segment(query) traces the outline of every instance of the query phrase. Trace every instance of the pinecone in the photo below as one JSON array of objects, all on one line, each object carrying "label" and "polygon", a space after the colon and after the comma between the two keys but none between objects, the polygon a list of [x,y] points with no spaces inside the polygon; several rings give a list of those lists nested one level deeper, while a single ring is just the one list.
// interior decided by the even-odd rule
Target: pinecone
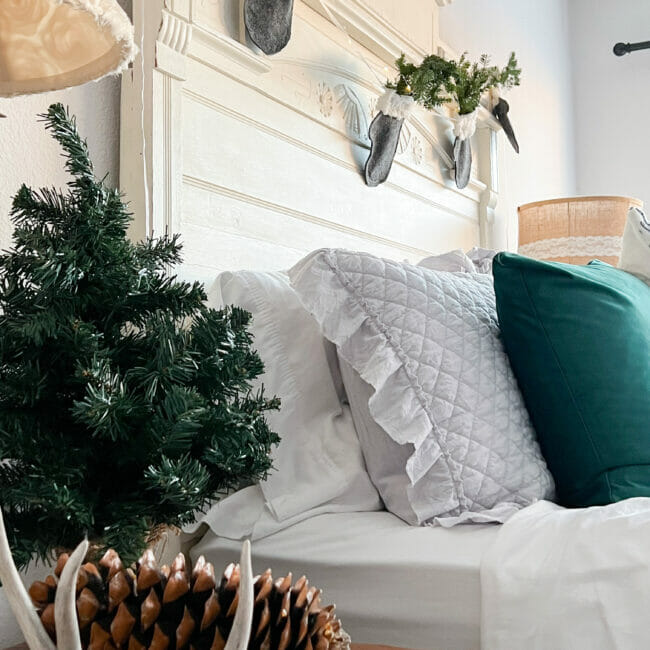
[{"label": "pinecone", "polygon": [[[239,566],[232,564],[227,567],[218,586],[213,566],[200,556],[190,576],[186,571],[184,555],[178,555],[171,566],[158,567],[152,552],[148,550],[133,568],[125,568],[116,552],[110,549],[97,565],[90,563],[83,565],[77,581],[77,611],[83,648],[89,650],[181,650],[223,650],[231,628],[238,603]],[[293,584],[291,574],[274,582],[271,570],[255,578],[255,603],[249,650],[349,650],[350,640],[334,613],[334,605],[322,608],[320,604],[320,590],[310,586],[304,576]],[[54,602],[58,579],[68,558],[66,553],[59,557],[54,573],[43,582],[35,582],[28,591],[48,633],[55,641]]]}]

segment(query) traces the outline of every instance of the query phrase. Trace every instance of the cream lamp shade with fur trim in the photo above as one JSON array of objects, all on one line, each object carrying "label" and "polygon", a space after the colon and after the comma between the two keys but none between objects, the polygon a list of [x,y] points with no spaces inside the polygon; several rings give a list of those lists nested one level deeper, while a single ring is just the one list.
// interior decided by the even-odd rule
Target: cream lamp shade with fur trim
[{"label": "cream lamp shade with fur trim", "polygon": [[519,206],[519,253],[536,259],[582,265],[593,259],[599,259],[615,266],[619,262],[622,246],[622,237],[630,207],[643,208],[643,203],[638,199],[616,196],[593,196],[546,200]]},{"label": "cream lamp shade with fur trim", "polygon": [[134,31],[130,20],[116,0],[0,0],[0,96],[7,97],[63,89],[99,79],[109,74],[119,74],[133,59],[137,50],[134,42]]}]

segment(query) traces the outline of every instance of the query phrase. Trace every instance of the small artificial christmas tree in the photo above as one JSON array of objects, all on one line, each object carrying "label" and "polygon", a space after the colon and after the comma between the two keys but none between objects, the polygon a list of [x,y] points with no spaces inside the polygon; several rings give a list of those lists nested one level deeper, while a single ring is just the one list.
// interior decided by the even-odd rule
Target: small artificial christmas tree
[{"label": "small artificial christmas tree", "polygon": [[13,249],[0,257],[0,500],[16,564],[24,567],[33,557],[46,558],[59,550],[73,548],[87,534],[97,554],[112,546],[128,563],[137,558],[162,526],[181,526],[193,521],[194,513],[230,489],[264,478],[271,466],[270,451],[280,438],[268,428],[264,412],[279,407],[279,401],[251,391],[251,382],[264,371],[247,328],[251,315],[235,307],[219,311],[205,307],[205,291],[200,283],[183,283],[167,273],[181,258],[177,237],[132,244],[125,236],[130,217],[119,193],[95,179],[86,144],[78,134],[74,120],[60,104],[51,106],[43,121],[66,153],[66,168],[72,177],[67,195],[48,188],[36,192],[23,186],[14,199],[12,213],[15,228]]}]

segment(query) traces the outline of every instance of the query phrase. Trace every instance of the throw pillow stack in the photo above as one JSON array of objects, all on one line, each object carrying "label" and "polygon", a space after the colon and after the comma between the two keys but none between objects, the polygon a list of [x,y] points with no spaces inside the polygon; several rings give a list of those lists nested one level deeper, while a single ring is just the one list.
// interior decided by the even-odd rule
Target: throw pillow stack
[{"label": "throw pillow stack", "polygon": [[287,274],[250,272],[223,274],[215,285],[212,301],[241,304],[253,313],[254,338],[267,365],[266,388],[283,397],[283,410],[271,417],[283,440],[274,457],[275,471],[263,485],[248,487],[216,505],[204,519],[219,535],[260,538],[316,514],[385,508],[412,525],[501,522],[536,500],[556,497],[562,505],[576,507],[603,504],[635,496],[650,496],[650,234],[650,223],[639,209],[630,210],[620,270],[596,261],[584,267],[542,262],[512,254],[473,249],[467,255],[460,250],[425,259],[417,266],[339,249],[323,249],[310,254]]},{"label": "throw pillow stack", "polygon": [[[435,522],[447,526],[463,522],[501,522],[516,511],[536,500],[552,496],[553,482],[542,458],[517,384],[500,340],[492,280],[489,275],[472,272],[472,261],[461,260],[465,268],[461,272],[438,271],[382,259],[364,253],[327,249],[312,253],[289,272],[292,284],[303,303],[319,323],[326,338],[335,343],[344,362],[343,376],[368,470],[388,509],[412,524]],[[453,262],[453,255],[427,261],[427,266],[440,267]]]}]

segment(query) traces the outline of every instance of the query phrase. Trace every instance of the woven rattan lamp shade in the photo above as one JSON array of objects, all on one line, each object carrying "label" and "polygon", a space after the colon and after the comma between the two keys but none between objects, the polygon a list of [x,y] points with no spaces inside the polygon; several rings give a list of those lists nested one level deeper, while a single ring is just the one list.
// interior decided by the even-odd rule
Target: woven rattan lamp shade
[{"label": "woven rattan lamp shade", "polygon": [[116,0],[0,0],[0,95],[4,97],[62,89],[98,79],[108,74],[119,73],[132,61],[136,51],[131,22]]},{"label": "woven rattan lamp shade", "polygon": [[618,264],[622,243],[622,237],[629,208],[633,206],[643,208],[643,202],[633,198],[610,196],[555,199],[531,203],[519,207],[519,253],[536,259],[584,265],[595,258],[614,265]]}]

